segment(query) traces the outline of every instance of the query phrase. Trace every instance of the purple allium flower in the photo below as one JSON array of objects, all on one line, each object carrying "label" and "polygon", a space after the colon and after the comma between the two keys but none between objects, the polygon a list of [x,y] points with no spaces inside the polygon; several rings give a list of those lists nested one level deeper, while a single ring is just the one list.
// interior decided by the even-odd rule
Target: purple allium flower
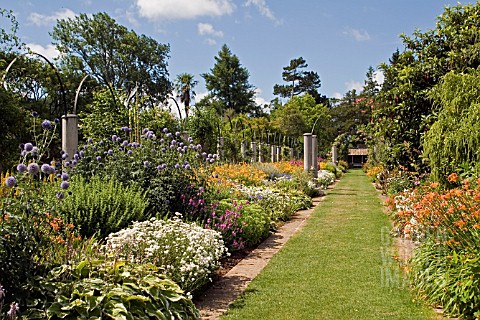
[{"label": "purple allium flower", "polygon": [[163,166],[162,165],[158,165],[157,167],[157,171],[158,169],[159,171],[163,169]]},{"label": "purple allium flower", "polygon": [[200,158],[198,157],[202,156],[198,153],[196,153],[195,156],[196,158]]},{"label": "purple allium flower", "polygon": [[162,137],[160,140],[160,143],[164,143],[165,141]]},{"label": "purple allium flower", "polygon": [[56,118],[55,117],[54,122],[55,124],[59,124],[60,123],[60,119]]},{"label": "purple allium flower", "polygon": [[98,143],[101,145],[105,144],[104,143],[104,141],[102,140]]},{"label": "purple allium flower", "polygon": [[171,138],[172,136],[171,132],[170,134],[169,132],[167,135],[168,138]]},{"label": "purple allium flower", "polygon": [[128,150],[127,153],[129,155],[130,155],[134,152],[132,150]]},{"label": "purple allium flower", "polygon": [[167,199],[165,202],[167,205],[171,202]]},{"label": "purple allium flower", "polygon": [[162,147],[164,148],[161,148],[161,151],[164,152],[166,151],[166,148]]},{"label": "purple allium flower", "polygon": [[174,145],[170,145],[170,149],[172,149],[176,147]]},{"label": "purple allium flower", "polygon": [[199,150],[203,149],[202,148],[201,144],[197,144],[197,149]]},{"label": "purple allium flower", "polygon": [[171,143],[173,145],[174,145],[178,142],[176,140],[172,140]]},{"label": "purple allium flower", "polygon": [[213,159],[215,159],[219,156],[217,154],[213,154],[212,158],[213,156]]},{"label": "purple allium flower", "polygon": [[87,141],[87,143],[92,143],[93,141],[93,139],[92,138],[88,138]]},{"label": "purple allium flower", "polygon": [[75,160],[79,160],[80,157],[78,153],[76,153],[75,155],[74,153],[74,158]]},{"label": "purple allium flower", "polygon": [[57,194],[56,192],[56,197],[59,199],[63,199],[64,197],[64,193],[62,192],[58,192]]},{"label": "purple allium flower", "polygon": [[28,174],[29,173],[33,175],[39,172],[40,169],[37,163],[30,163],[27,167]]},{"label": "purple allium flower", "polygon": [[143,134],[145,134],[150,130],[148,128],[144,128],[143,130]]},{"label": "purple allium flower", "polygon": [[91,150],[92,148],[92,150],[96,150],[96,146],[92,146]]},{"label": "purple allium flower", "polygon": [[214,178],[218,178],[220,176],[218,174],[214,174]]},{"label": "purple allium flower", "polygon": [[151,149],[152,154],[153,153],[156,153],[158,151],[155,149]]},{"label": "purple allium flower", "polygon": [[144,166],[147,167],[150,165],[149,161],[144,161]]},{"label": "purple allium flower", "polygon": [[192,137],[188,137],[188,142],[191,143],[193,142],[193,138]]},{"label": "purple allium flower", "polygon": [[73,160],[72,163],[72,165],[75,165],[79,162],[77,160]]},{"label": "purple allium flower", "polygon": [[177,149],[178,152],[183,152],[183,148],[179,147]]},{"label": "purple allium flower", "polygon": [[173,166],[177,169],[181,167],[180,166],[177,162],[177,164],[174,165],[176,166]]},{"label": "purple allium flower", "polygon": [[202,154],[202,158],[203,156],[204,158],[208,155],[207,154],[206,152],[202,152],[201,156]]},{"label": "purple allium flower", "polygon": [[34,111],[30,114],[34,117],[38,117],[38,112]]},{"label": "purple allium flower", "polygon": [[48,120],[44,120],[41,125],[44,130],[49,130],[53,129],[51,122]]},{"label": "purple allium flower", "polygon": [[108,152],[109,155],[113,155],[113,150],[111,149],[109,149]]},{"label": "purple allium flower", "polygon": [[118,138],[118,136],[116,135],[112,135],[111,139],[112,139],[113,142],[116,142]]},{"label": "purple allium flower", "polygon": [[188,170],[192,168],[191,167],[189,164],[186,164],[185,166],[185,170],[186,169]]},{"label": "purple allium flower", "polygon": [[83,158],[85,156],[85,152],[84,151],[80,151],[79,154],[80,158]]},{"label": "purple allium flower", "polygon": [[208,154],[207,157],[207,158],[211,158],[212,156],[212,154]]},{"label": "purple allium flower", "polygon": [[60,185],[61,189],[68,189],[69,185],[70,185],[68,181],[62,181],[62,183]]},{"label": "purple allium flower", "polygon": [[21,143],[20,145],[19,143],[19,148],[22,150],[24,150],[25,144]]},{"label": "purple allium flower", "polygon": [[71,165],[71,163],[72,162],[69,161],[65,162],[65,166],[67,166],[67,167]]},{"label": "purple allium flower", "polygon": [[27,170],[27,166],[25,164],[21,163],[22,164],[18,164],[17,167],[17,171],[21,173],[25,172]]},{"label": "purple allium flower", "polygon": [[38,153],[39,149],[35,146],[32,148],[32,153],[35,153],[33,154]]},{"label": "purple allium flower", "polygon": [[148,139],[152,139],[154,136],[154,132],[152,131],[148,131],[146,135],[146,136]]},{"label": "purple allium flower", "polygon": [[129,144],[127,140],[125,140],[122,142],[122,146],[125,147],[129,145],[127,144]]},{"label": "purple allium flower", "polygon": [[28,152],[32,151],[33,148],[33,144],[31,143],[26,143],[24,146],[24,150]]},{"label": "purple allium flower", "polygon": [[63,161],[64,160],[68,158],[69,157],[68,153],[63,153],[62,156]]},{"label": "purple allium flower", "polygon": [[97,156],[96,159],[97,161],[101,161],[102,157],[101,159],[101,156]]},{"label": "purple allium flower", "polygon": [[16,185],[17,181],[15,177],[13,176],[9,176],[5,181],[5,185],[8,187],[12,187]]},{"label": "purple allium flower", "polygon": [[66,173],[62,173],[61,176],[62,181],[67,181],[69,179],[69,175]]},{"label": "purple allium flower", "polygon": [[165,129],[164,127],[162,131],[165,133],[168,133],[168,129],[165,127]]},{"label": "purple allium flower", "polygon": [[209,159],[210,163],[214,163],[215,161],[215,159],[210,159],[210,161]]},{"label": "purple allium flower", "polygon": [[177,137],[180,136],[181,133],[177,131],[176,133],[175,131],[175,134]]},{"label": "purple allium flower", "polygon": [[184,145],[183,141],[182,143],[181,141],[179,144],[180,147],[183,147]]},{"label": "purple allium flower", "polygon": [[41,171],[46,174],[50,174],[54,172],[55,169],[48,164],[43,164],[41,167]]}]

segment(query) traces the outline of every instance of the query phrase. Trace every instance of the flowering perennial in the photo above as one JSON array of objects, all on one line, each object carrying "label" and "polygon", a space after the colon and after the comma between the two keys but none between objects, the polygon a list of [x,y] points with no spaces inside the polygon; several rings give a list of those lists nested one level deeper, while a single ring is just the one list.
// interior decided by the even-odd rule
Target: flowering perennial
[{"label": "flowering perennial", "polygon": [[107,253],[112,253],[133,263],[151,263],[163,270],[165,274],[177,283],[186,291],[194,292],[210,280],[210,275],[219,265],[219,260],[227,251],[221,236],[217,231],[204,229],[193,223],[184,223],[177,217],[171,220],[158,220],[153,218],[143,222],[136,222],[130,227],[109,235],[104,246]]}]

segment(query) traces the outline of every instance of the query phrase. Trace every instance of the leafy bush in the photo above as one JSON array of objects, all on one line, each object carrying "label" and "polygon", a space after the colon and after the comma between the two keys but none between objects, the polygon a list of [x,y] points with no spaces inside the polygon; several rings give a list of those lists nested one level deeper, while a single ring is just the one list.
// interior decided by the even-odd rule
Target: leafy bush
[{"label": "leafy bush", "polygon": [[90,139],[76,155],[70,166],[72,174],[81,176],[87,179],[93,176],[98,176],[106,178],[114,177],[126,187],[133,183],[140,186],[146,193],[148,201],[147,215],[160,217],[169,215],[177,211],[182,212],[186,211],[180,198],[182,194],[188,198],[195,195],[200,187],[204,187],[204,176],[197,173],[204,172],[206,176],[211,176],[210,172],[205,167],[209,164],[214,163],[218,157],[214,154],[207,154],[201,151],[203,146],[193,144],[193,138],[184,136],[179,132],[171,133],[165,128],[157,134],[148,128],[144,129],[140,142],[129,142],[130,128],[123,127],[120,136],[113,135],[107,140],[96,142]]},{"label": "leafy bush", "polygon": [[43,295],[43,306],[26,310],[22,315],[28,318],[69,319],[191,319],[199,319],[200,315],[192,302],[176,284],[158,272],[154,266],[141,266],[128,264],[123,261],[111,258],[86,259],[74,265],[63,265],[54,269],[44,278],[39,281],[39,286]]},{"label": "leafy bush", "polygon": [[317,183],[319,184],[321,188],[325,189],[335,181],[335,175],[329,171],[325,170],[320,170],[318,173]]},{"label": "leafy bush", "polygon": [[[412,265],[411,276],[412,283],[420,295],[433,305],[439,305],[443,307],[445,314],[454,317],[459,317],[463,319],[477,319],[480,315],[480,252],[478,249],[480,245],[480,233],[478,229],[473,231],[469,238],[476,247],[466,248],[444,240],[440,241],[432,237],[429,238],[417,248],[411,262]],[[439,234],[440,238],[444,237]]]},{"label": "leafy bush", "polygon": [[[241,239],[236,239],[238,243],[241,240],[246,247],[253,247],[257,245],[262,241],[267,238],[270,232],[272,222],[269,216],[262,207],[257,204],[250,203],[247,201],[225,200],[227,199],[221,201],[216,209],[216,212],[225,212],[239,210],[239,215],[237,221],[237,225],[241,226],[240,233]],[[231,232],[236,232],[236,230],[232,230]],[[227,236],[226,239],[231,238]]]},{"label": "leafy bush", "polygon": [[272,221],[287,221],[297,210],[304,209],[311,207],[312,201],[310,197],[299,191],[293,190],[288,191],[275,189],[267,187],[254,187],[238,186],[237,189],[243,197],[251,202],[259,205],[269,216]]},{"label": "leafy bush", "polygon": [[177,218],[170,220],[157,220],[153,218],[150,221],[136,222],[130,227],[109,235],[106,239],[105,248],[107,252],[133,263],[140,264],[151,263],[187,291],[194,292],[207,283],[211,274],[219,265],[219,259],[226,253],[226,249],[219,233],[213,230],[204,229],[192,223],[185,223]]},{"label": "leafy bush", "polygon": [[148,204],[145,194],[140,188],[133,185],[125,187],[113,177],[107,180],[95,175],[88,181],[81,177],[77,176],[72,178],[71,195],[66,196],[59,205],[58,209],[59,213],[67,222],[75,225],[83,236],[88,237],[96,235],[102,239],[112,232],[117,231],[125,227],[134,220],[143,220],[145,211]]},{"label": "leafy bush", "polygon": [[347,172],[349,167],[348,163],[344,160],[339,160],[338,163],[338,167],[342,168],[343,173],[344,172]]}]

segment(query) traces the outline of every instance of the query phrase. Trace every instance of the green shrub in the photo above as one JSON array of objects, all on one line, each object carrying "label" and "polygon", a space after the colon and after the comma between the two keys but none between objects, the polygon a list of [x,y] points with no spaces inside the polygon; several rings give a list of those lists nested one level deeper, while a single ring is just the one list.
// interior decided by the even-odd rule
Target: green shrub
[{"label": "green shrub", "polygon": [[341,167],[343,172],[347,172],[349,167],[348,163],[344,160],[339,160],[338,163],[338,167]]},{"label": "green shrub", "polygon": [[476,233],[476,244],[472,247],[459,250],[452,250],[452,247],[432,238],[428,239],[417,248],[412,259],[412,283],[420,295],[433,305],[441,305],[446,315],[457,317],[464,319],[477,319],[480,315],[480,257],[478,247],[480,243],[480,235],[478,231]]},{"label": "green shrub", "polygon": [[192,302],[176,284],[158,272],[154,266],[141,266],[128,264],[123,261],[111,258],[105,259],[87,259],[75,265],[63,265],[54,269],[44,278],[39,281],[39,286],[44,296],[42,305],[27,310],[21,314],[30,319],[161,319],[199,319],[200,315]]},{"label": "green shrub", "polygon": [[67,222],[75,225],[83,236],[88,237],[96,235],[102,239],[112,232],[117,231],[125,227],[131,222],[135,220],[143,220],[145,210],[148,204],[143,191],[139,188],[133,185],[125,187],[113,177],[107,180],[103,179],[98,176],[94,176],[88,181],[81,177],[77,176],[72,179],[71,190],[71,195],[66,196],[60,204],[58,209],[60,214]]},{"label": "green shrub", "polygon": [[242,232],[241,236],[244,244],[247,247],[253,247],[257,245],[267,238],[270,233],[272,222],[268,214],[260,205],[247,202],[248,201],[240,201],[222,200],[217,208],[217,210],[225,211],[230,210],[230,211],[234,210],[234,204],[241,203],[240,215],[238,219]]}]

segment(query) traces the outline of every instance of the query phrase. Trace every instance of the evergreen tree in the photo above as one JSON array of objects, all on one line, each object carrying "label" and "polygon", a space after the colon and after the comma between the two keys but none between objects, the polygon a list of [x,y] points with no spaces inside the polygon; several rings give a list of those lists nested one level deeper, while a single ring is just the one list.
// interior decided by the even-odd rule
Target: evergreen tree
[{"label": "evergreen tree", "polygon": [[248,70],[240,64],[238,57],[231,52],[227,45],[223,45],[215,59],[215,65],[209,72],[201,75],[205,79],[206,87],[210,92],[209,99],[219,102],[214,104],[219,114],[223,115],[227,109],[231,109],[238,113],[254,114],[259,110],[254,101],[255,92],[253,86],[248,82],[249,74]]}]

